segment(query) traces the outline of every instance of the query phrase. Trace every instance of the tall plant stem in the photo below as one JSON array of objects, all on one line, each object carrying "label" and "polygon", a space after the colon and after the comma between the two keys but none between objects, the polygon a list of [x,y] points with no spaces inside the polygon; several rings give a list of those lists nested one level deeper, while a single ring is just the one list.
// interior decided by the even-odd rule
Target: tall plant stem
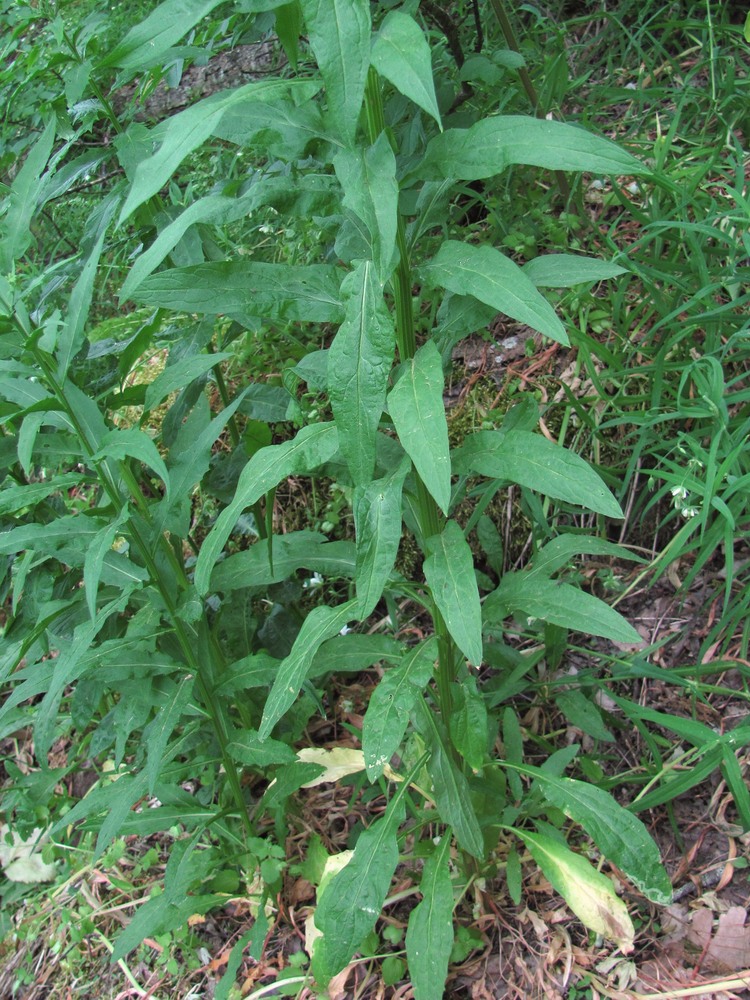
[{"label": "tall plant stem", "polygon": [[[504,36],[508,48],[520,54],[520,47],[516,38],[514,30],[505,10],[502,0],[490,0],[490,4]],[[545,118],[545,111],[541,106],[538,93],[525,66],[519,66],[518,71],[519,77],[536,116],[541,118]],[[566,176],[562,171],[555,171],[555,177],[562,196],[569,202],[571,195],[571,189]]]},{"label": "tall plant stem", "polygon": [[[396,335],[400,360],[404,362],[411,360],[416,351],[411,267],[403,217],[399,212],[397,222],[397,234],[396,238],[399,260],[393,279],[396,321]],[[438,697],[441,713],[448,728],[452,710],[451,686],[455,676],[456,648],[438,609],[433,607],[432,614],[439,654],[437,676]],[[373,144],[386,128],[379,80],[376,72],[371,66],[368,75],[365,97],[366,116],[369,140]],[[420,528],[423,540],[440,533],[442,523],[442,516],[435,502],[418,473],[414,470]],[[395,140],[389,135],[392,145]]]}]

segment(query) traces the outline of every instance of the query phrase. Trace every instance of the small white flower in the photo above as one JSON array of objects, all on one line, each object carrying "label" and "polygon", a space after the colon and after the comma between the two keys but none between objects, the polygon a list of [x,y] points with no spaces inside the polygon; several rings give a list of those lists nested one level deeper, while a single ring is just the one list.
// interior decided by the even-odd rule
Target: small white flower
[{"label": "small white flower", "polygon": [[304,589],[313,589],[322,586],[324,581],[322,576],[318,572],[314,572],[312,577],[305,581],[303,585]]},{"label": "small white flower", "polygon": [[340,630],[340,635],[343,636],[347,635],[353,631],[354,630],[346,625]]},{"label": "small white flower", "polygon": [[689,506],[682,508],[681,513],[682,516],[687,519],[697,516],[699,512],[699,508]]},{"label": "small white flower", "polygon": [[670,490],[672,496],[677,499],[682,500],[686,499],[688,494],[686,488],[683,486],[673,486]]}]

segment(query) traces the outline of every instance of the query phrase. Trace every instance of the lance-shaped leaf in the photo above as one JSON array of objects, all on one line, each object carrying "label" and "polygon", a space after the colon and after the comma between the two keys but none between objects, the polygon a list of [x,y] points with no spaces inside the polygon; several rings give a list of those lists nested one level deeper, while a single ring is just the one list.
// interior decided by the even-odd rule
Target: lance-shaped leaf
[{"label": "lance-shaped leaf", "polygon": [[153,469],[162,478],[168,496],[170,492],[170,480],[168,470],[153,440],[145,433],[135,428],[115,429],[107,433],[100,443],[99,451],[92,456],[92,461],[100,461],[110,459],[120,460],[130,457],[134,458]]},{"label": "lance-shaped leaf", "polygon": [[421,901],[410,913],[405,942],[414,1000],[436,1000],[443,997],[450,956],[454,938],[453,919],[454,901],[449,866],[452,837],[450,828],[444,832],[437,850],[426,860],[420,882]]},{"label": "lance-shaped leaf", "polygon": [[377,821],[360,835],[350,861],[325,886],[314,917],[316,927],[324,935],[316,940],[313,952],[313,970],[317,981],[327,983],[331,977],[343,969],[371,929],[379,916],[398,862],[397,830],[403,816],[403,799],[408,783],[403,782],[387,809],[385,817]]},{"label": "lance-shaped leaf", "polygon": [[531,765],[519,764],[513,766],[520,772],[534,777],[546,799],[587,831],[603,854],[627,875],[651,901],[664,905],[672,902],[672,885],[662,865],[658,848],[642,822],[629,810],[624,808],[609,794],[596,786],[569,778],[555,775]]},{"label": "lance-shaped leaf", "polygon": [[267,738],[276,724],[296,699],[302,686],[310,671],[314,657],[321,644],[335,635],[357,615],[358,602],[353,600],[334,608],[320,606],[313,609],[304,621],[291,652],[281,663],[265,706],[259,732],[260,740]]},{"label": "lance-shaped leaf", "polygon": [[588,634],[600,636],[622,643],[638,644],[642,641],[640,635],[619,613],[599,599],[569,584],[531,573],[506,573],[498,588],[486,598],[483,609],[484,618],[487,623],[500,622],[512,613],[518,613]]},{"label": "lance-shaped leaf", "polygon": [[372,63],[380,75],[389,80],[394,87],[433,117],[442,130],[441,120],[434,85],[430,47],[419,25],[408,15],[400,11],[391,11],[385,18],[373,42],[371,57]]},{"label": "lance-shaped leaf", "polygon": [[71,293],[65,321],[58,342],[56,355],[57,365],[57,377],[60,381],[65,379],[71,361],[81,348],[84,341],[84,330],[91,304],[97,267],[102,251],[106,232],[103,230],[93,248]]},{"label": "lance-shaped leaf", "polygon": [[430,537],[425,542],[430,555],[424,562],[424,573],[434,600],[454,640],[471,664],[478,666],[482,660],[481,606],[471,550],[458,524],[452,520],[447,522],[441,534]]},{"label": "lance-shaped leaf", "polygon": [[46,126],[42,134],[27,155],[13,182],[7,201],[7,211],[0,227],[0,275],[10,271],[14,260],[20,258],[29,246],[33,238],[30,226],[31,219],[36,209],[40,186],[39,181],[51,154],[56,132],[56,121],[53,116]]},{"label": "lance-shaped leaf", "polygon": [[196,566],[195,585],[199,594],[204,594],[208,589],[211,572],[216,561],[241,513],[256,502],[283,479],[291,475],[309,472],[330,459],[338,448],[338,440],[335,426],[329,423],[307,425],[290,441],[260,449],[250,460],[241,473],[233,501],[221,514],[202,546]]},{"label": "lance-shaped leaf", "polygon": [[201,264],[162,271],[144,280],[133,295],[135,301],[180,311],[203,314],[229,314],[236,313],[275,320],[290,320],[304,322],[340,322],[344,315],[339,291],[340,273],[337,268],[327,265],[285,265],[256,262],[231,261]]},{"label": "lance-shaped leaf", "polygon": [[445,241],[432,261],[420,268],[420,275],[427,285],[441,287],[459,295],[470,295],[485,304],[565,345],[569,342],[562,323],[551,306],[519,266],[489,245],[475,246],[454,241]]},{"label": "lance-shaped leaf", "polygon": [[309,40],[325,84],[328,108],[328,118],[345,145],[352,146],[362,104],[370,58],[370,37],[371,25],[369,0],[300,0]]},{"label": "lance-shaped leaf", "polygon": [[645,175],[650,172],[647,166],[618,145],[576,126],[524,116],[497,116],[483,119],[467,129],[451,129],[432,139],[416,172],[423,179],[455,178],[471,181],[495,176],[512,164],[525,164],[556,170],[584,171],[601,174]]},{"label": "lance-shaped leaf", "polygon": [[625,268],[606,261],[580,256],[564,254],[545,254],[533,259],[523,266],[522,271],[536,287],[569,288],[581,284],[588,284],[616,277],[627,272]]},{"label": "lance-shaped leaf", "polygon": [[135,25],[115,47],[106,54],[100,63],[100,67],[117,66],[123,69],[134,69],[155,64],[163,53],[183,37],[222,0],[169,0],[159,5],[148,17]]},{"label": "lance-shaped leaf", "polygon": [[397,666],[387,669],[381,681],[372,693],[363,722],[362,741],[366,769],[370,781],[375,781],[383,772],[385,766],[399,748],[408,724],[409,716],[419,694],[430,681],[437,653],[437,639],[433,636],[411,649]]},{"label": "lance-shaped leaf", "polygon": [[261,740],[257,732],[253,730],[244,730],[235,734],[235,738],[227,745],[227,751],[234,760],[244,765],[262,770],[272,765],[291,764],[295,762],[297,758],[293,749],[285,743],[272,739]]},{"label": "lance-shaped leaf", "polygon": [[380,598],[394,565],[401,536],[401,521],[402,515],[401,500],[403,484],[410,465],[405,456],[398,468],[389,475],[355,491],[353,509],[355,523],[357,552],[355,577],[357,596],[360,602],[359,618],[365,619],[371,614]]},{"label": "lance-shaped leaf", "polygon": [[491,478],[513,482],[551,497],[573,503],[613,518],[622,518],[623,514],[619,504],[599,476],[587,462],[571,451],[548,440],[541,435],[522,430],[496,431],[478,431],[469,436],[454,455],[454,468],[457,473],[471,472]]},{"label": "lance-shaped leaf", "polygon": [[387,135],[382,132],[373,146],[366,149],[343,150],[333,159],[337,177],[344,191],[343,205],[364,223],[369,233],[373,260],[379,280],[384,283],[392,273],[398,222],[398,186],[396,180],[396,160]]},{"label": "lance-shaped leaf", "polygon": [[443,374],[440,354],[432,341],[428,341],[416,353],[413,358],[404,363],[401,376],[388,396],[388,409],[402,445],[414,464],[425,485],[443,512],[447,514],[451,489],[448,432],[443,399]]},{"label": "lance-shaped leaf", "polygon": [[330,400],[339,433],[339,444],[346,459],[355,484],[366,484],[372,479],[376,455],[377,430],[385,403],[388,376],[391,369],[395,347],[395,337],[393,320],[383,298],[382,286],[375,274],[371,261],[364,261],[343,281],[342,290],[350,295],[346,308],[346,316],[331,346],[328,356],[328,379]]},{"label": "lance-shaped leaf", "polygon": [[534,859],[555,890],[563,897],[571,909],[589,929],[616,942],[625,953],[632,952],[635,932],[625,904],[619,899],[610,880],[592,867],[590,863],[558,841],[545,835],[512,829],[514,833],[525,843]]},{"label": "lance-shaped leaf", "polygon": [[268,80],[251,83],[234,90],[218,92],[171,117],[157,132],[161,144],[156,152],[138,163],[128,195],[119,218],[120,224],[167,183],[185,158],[211,136],[227,110],[244,103],[272,100],[289,92],[290,88],[296,88],[299,96],[312,96],[319,87],[314,81],[301,81],[297,83],[281,80]]}]

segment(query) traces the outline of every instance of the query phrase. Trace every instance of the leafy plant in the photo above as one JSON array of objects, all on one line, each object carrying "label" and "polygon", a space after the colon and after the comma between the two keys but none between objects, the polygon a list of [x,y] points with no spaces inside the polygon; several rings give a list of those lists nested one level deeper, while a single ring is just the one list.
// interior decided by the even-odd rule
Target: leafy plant
[{"label": "leafy plant", "polygon": [[[297,76],[271,76],[202,100],[152,128],[118,119],[97,82],[116,70],[118,83],[178,56],[177,43],[218,4],[167,0],[109,52],[89,60],[82,42],[66,38],[71,74],[102,97],[86,127],[103,114],[118,135],[99,154],[125,173],[85,224],[81,253],[34,274],[28,268],[32,224],[50,196],[76,176],[70,156],[82,130],[49,114],[7,193],[1,259],[3,447],[7,620],[1,676],[10,689],[0,716],[6,735],[31,721],[39,774],[58,777],[92,759],[99,779],[90,793],[55,818],[53,780],[32,811],[19,793],[16,826],[30,829],[40,807],[57,833],[78,823],[95,832],[97,855],[123,834],[181,827],[166,868],[164,890],[142,906],[114,946],[113,958],[228,899],[240,883],[262,885],[250,947],[257,956],[268,928],[266,907],[285,867],[271,830],[281,839],[289,796],[332,772],[295,751],[321,701],[325,676],[387,664],[365,712],[356,765],[388,798],[384,814],[359,835],[348,862],[319,882],[311,972],[321,986],[346,965],[375,926],[402,856],[421,858],[420,901],[411,914],[404,944],[417,1000],[443,995],[457,897],[482,873],[497,871],[500,837],[514,837],[588,928],[631,950],[634,927],[610,880],[567,844],[563,828],[569,819],[652,900],[667,902],[671,891],[653,842],[640,821],[605,792],[563,775],[579,748],[554,753],[540,769],[524,761],[517,714],[475,673],[484,661],[508,675],[502,636],[511,616],[543,623],[550,659],[569,629],[628,643],[639,636],[616,611],[563,579],[569,560],[584,552],[624,558],[625,552],[603,538],[553,529],[544,509],[622,517],[621,508],[597,471],[576,455],[540,436],[535,406],[511,408],[498,428],[477,430],[451,451],[444,405],[444,358],[451,345],[499,312],[564,345],[567,329],[540,288],[583,286],[620,274],[619,266],[560,254],[520,266],[489,243],[462,241],[445,220],[461,187],[490,181],[509,166],[644,177],[649,169],[625,150],[581,128],[522,115],[453,114],[435,92],[431,47],[409,4],[371,16],[370,0],[243,0],[230,14],[244,23],[273,23]],[[151,311],[130,337],[94,351],[109,377],[93,392],[86,373],[93,354],[85,337],[98,267],[131,228],[140,244],[121,293]],[[318,214],[321,246],[303,262],[259,259],[244,245],[221,260],[207,225],[228,225],[268,205],[282,215]],[[518,484],[544,538],[528,568],[503,575],[480,595],[472,531],[496,571],[498,537],[487,511],[499,488]],[[354,541],[304,530],[274,536],[274,497],[289,479],[332,478],[351,501]],[[224,375],[234,340],[291,331],[300,343],[323,342],[285,369],[281,383],[230,387]],[[180,189],[201,146],[218,140],[252,156],[253,170],[182,207]],[[190,506],[194,490],[224,507],[201,542]],[[148,383],[127,382],[136,363],[154,344],[166,352],[166,365]],[[405,533],[417,545],[419,571],[407,577],[395,569]],[[415,645],[399,636],[404,599],[427,635]],[[379,605],[388,611],[394,636],[368,635],[362,627]],[[328,579],[323,603],[294,576],[301,569]],[[508,863],[511,896],[520,892],[520,862]],[[302,385],[320,403],[303,409],[297,393]],[[68,748],[66,764],[51,765],[60,741]],[[259,540],[231,555],[245,532]]]}]

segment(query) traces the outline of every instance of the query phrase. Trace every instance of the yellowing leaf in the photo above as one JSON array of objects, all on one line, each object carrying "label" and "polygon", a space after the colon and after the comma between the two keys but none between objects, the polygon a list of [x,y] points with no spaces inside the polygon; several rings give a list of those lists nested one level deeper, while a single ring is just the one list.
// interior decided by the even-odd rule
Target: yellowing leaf
[{"label": "yellowing leaf", "polygon": [[297,752],[297,757],[301,762],[318,764],[325,767],[325,771],[314,779],[301,787],[308,788],[327,782],[335,782],[348,775],[365,769],[364,756],[361,750],[340,747],[336,747],[330,750],[319,748],[305,748]]},{"label": "yellowing leaf", "polygon": [[18,834],[12,831],[13,844],[9,844],[6,838],[10,832],[7,825],[0,823],[0,865],[6,878],[11,881],[29,884],[53,881],[56,875],[56,866],[43,861],[39,848],[48,836],[36,828],[26,840]]}]

